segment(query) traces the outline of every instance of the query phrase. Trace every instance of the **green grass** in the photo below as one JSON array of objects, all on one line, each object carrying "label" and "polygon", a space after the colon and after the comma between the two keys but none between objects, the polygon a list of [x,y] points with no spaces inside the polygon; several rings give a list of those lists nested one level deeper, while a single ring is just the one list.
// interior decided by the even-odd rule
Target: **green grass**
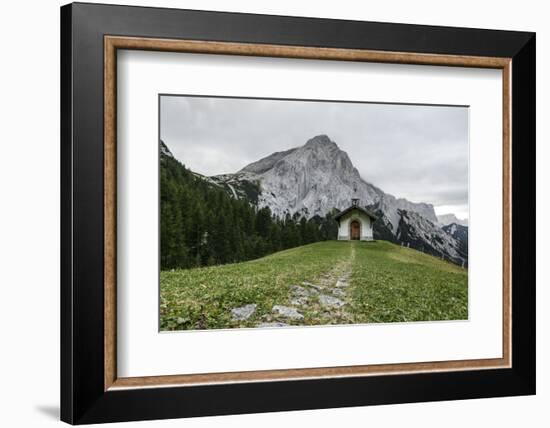
[{"label": "green grass", "polygon": [[[183,270],[163,271],[160,278],[161,294],[161,330],[209,329],[243,327],[252,327],[261,322],[277,321],[271,312],[274,305],[291,306],[291,287],[306,281],[316,283],[327,277],[334,279],[345,270],[351,271],[345,306],[334,310],[322,307],[314,295],[308,305],[298,309],[304,316],[303,320],[286,322],[291,324],[310,325],[467,319],[467,270],[422,253],[385,242],[349,242],[327,241],[304,246],[284,251],[253,261],[220,266]],[[249,320],[236,322],[231,320],[231,309],[250,303],[258,304],[257,310]]]},{"label": "green grass", "polygon": [[468,319],[468,279],[467,270],[452,264],[414,250],[397,246],[387,242],[381,241],[374,243],[359,243],[352,273],[352,287],[351,310],[355,315],[355,323],[396,322],[446,320]]}]

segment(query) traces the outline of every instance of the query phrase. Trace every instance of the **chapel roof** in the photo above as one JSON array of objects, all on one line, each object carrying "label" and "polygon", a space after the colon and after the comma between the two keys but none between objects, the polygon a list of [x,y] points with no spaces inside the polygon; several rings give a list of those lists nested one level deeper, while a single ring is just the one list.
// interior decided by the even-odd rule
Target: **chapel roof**
[{"label": "chapel roof", "polygon": [[378,220],[378,217],[368,210],[358,206],[353,206],[353,205],[337,214],[334,218],[336,220],[340,219],[342,217],[346,214],[354,210],[358,210],[358,211],[362,212],[374,220]]}]

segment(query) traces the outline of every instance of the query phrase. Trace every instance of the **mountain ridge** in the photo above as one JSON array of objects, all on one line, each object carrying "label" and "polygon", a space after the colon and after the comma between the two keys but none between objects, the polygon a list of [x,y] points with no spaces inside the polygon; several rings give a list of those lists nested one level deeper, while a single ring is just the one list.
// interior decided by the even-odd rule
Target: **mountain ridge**
[{"label": "mountain ridge", "polygon": [[230,183],[234,181],[245,180],[259,182],[262,189],[258,202],[259,207],[268,206],[274,214],[282,218],[287,213],[291,215],[298,213],[308,218],[317,215],[322,216],[334,208],[342,210],[349,206],[351,198],[356,197],[364,207],[379,204],[384,212],[389,212],[389,219],[394,229],[398,227],[397,209],[404,209],[417,212],[437,224],[437,218],[432,204],[422,202],[418,203],[383,192],[380,188],[363,179],[351,161],[348,154],[325,134],[320,134],[308,140],[304,145],[283,151],[273,153],[244,167],[235,174],[224,174],[211,177],[220,182]]},{"label": "mountain ridge", "polygon": [[448,214],[437,215],[437,219],[439,224],[442,226],[453,224],[453,223],[464,226],[468,226],[468,220],[466,219],[459,219],[455,214],[451,213],[446,213]]},{"label": "mountain ridge", "polygon": [[359,204],[378,214],[380,218],[374,228],[375,238],[387,240],[399,244],[405,244],[440,257],[445,257],[457,264],[467,263],[467,256],[457,239],[443,230],[432,204],[423,202],[414,202],[386,193],[381,189],[363,179],[353,164],[348,154],[325,134],[320,134],[308,140],[304,145],[273,153],[247,165],[235,173],[223,174],[202,178],[225,189],[230,196],[239,199],[245,199],[260,209],[268,207],[273,215],[279,218],[296,216],[310,219],[317,216],[322,218],[334,210],[343,210],[349,207],[352,198],[359,198]]}]

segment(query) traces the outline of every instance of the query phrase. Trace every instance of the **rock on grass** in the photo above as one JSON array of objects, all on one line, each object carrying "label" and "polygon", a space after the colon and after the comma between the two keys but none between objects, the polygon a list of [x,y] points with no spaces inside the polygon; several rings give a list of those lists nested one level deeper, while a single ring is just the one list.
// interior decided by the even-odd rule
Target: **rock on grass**
[{"label": "rock on grass", "polygon": [[272,309],[273,312],[283,317],[295,320],[300,320],[304,318],[304,316],[297,311],[296,308],[289,307],[280,305],[275,305]]},{"label": "rock on grass", "polygon": [[297,306],[302,306],[308,304],[308,298],[306,297],[294,297],[290,302],[292,305]]},{"label": "rock on grass", "polygon": [[243,306],[236,308],[231,309],[232,319],[234,321],[241,321],[249,319],[255,312],[258,305],[254,304],[248,304]]},{"label": "rock on grass", "polygon": [[341,300],[335,297],[327,295],[320,295],[319,298],[320,303],[324,306],[335,307],[340,307],[344,305],[345,303]]},{"label": "rock on grass", "polygon": [[[297,297],[306,297],[310,295],[311,293],[310,291],[305,288],[298,285],[292,285],[291,287],[291,291],[294,296]],[[317,291],[313,290],[311,291],[317,293],[315,292]]]}]

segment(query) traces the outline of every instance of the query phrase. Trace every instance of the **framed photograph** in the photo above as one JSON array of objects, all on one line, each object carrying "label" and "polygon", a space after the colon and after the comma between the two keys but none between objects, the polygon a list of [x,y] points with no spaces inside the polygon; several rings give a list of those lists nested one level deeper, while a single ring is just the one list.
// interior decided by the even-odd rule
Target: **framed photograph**
[{"label": "framed photograph", "polygon": [[535,394],[535,37],[533,33],[75,3],[61,8],[61,192],[62,196],[61,333],[61,420],[75,424]]}]

